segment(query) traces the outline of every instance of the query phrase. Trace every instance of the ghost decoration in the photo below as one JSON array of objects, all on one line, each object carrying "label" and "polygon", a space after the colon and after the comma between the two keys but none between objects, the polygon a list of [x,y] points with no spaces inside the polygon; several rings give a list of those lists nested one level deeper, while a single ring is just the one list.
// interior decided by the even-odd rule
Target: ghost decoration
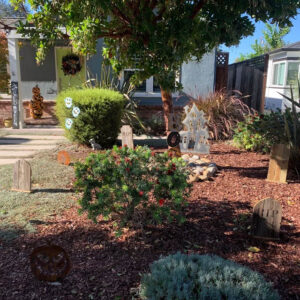
[{"label": "ghost decoration", "polygon": [[67,108],[71,108],[72,106],[72,98],[68,97],[67,97],[64,99],[65,103],[65,104]]},{"label": "ghost decoration", "polygon": [[69,118],[68,117],[65,121],[65,126],[67,129],[71,129],[73,122],[73,120]]},{"label": "ghost decoration", "polygon": [[73,107],[72,114],[74,118],[77,118],[80,113],[80,111],[79,107]]}]

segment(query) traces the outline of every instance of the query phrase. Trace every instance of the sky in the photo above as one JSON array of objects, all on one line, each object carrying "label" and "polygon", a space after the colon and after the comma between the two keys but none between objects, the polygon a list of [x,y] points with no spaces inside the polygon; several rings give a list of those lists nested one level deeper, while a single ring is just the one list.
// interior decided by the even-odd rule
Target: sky
[{"label": "sky", "polygon": [[[257,38],[259,41],[263,38],[263,34],[262,32],[265,28],[265,26],[263,22],[259,22],[257,23],[256,24],[256,28],[255,32],[253,36],[250,36],[241,40],[239,45],[227,48],[229,47],[222,46],[221,49],[226,52],[229,52],[229,64],[234,63],[236,58],[240,56],[241,52],[242,54],[246,54],[252,52],[253,52],[251,46],[255,41]],[[284,37],[284,41],[287,43],[294,43],[300,41],[300,11],[299,11],[297,16],[292,20],[293,26],[291,29],[290,33]]]}]

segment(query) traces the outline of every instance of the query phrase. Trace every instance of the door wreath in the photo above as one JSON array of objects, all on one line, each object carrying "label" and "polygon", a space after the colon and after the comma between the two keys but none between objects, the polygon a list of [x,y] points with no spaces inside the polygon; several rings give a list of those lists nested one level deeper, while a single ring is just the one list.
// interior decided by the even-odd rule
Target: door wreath
[{"label": "door wreath", "polygon": [[68,54],[62,58],[62,69],[64,73],[64,75],[74,75],[80,71],[82,67],[81,63],[80,58],[78,55],[74,54]]}]

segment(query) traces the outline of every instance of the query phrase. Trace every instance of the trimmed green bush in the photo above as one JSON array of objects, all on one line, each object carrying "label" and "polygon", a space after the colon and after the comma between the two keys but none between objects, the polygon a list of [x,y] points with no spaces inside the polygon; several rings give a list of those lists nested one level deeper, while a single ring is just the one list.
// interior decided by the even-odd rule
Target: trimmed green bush
[{"label": "trimmed green bush", "polygon": [[[89,140],[93,138],[98,143],[105,148],[111,147],[115,142],[118,135],[121,123],[121,118],[122,112],[125,102],[124,96],[118,92],[105,89],[92,89],[87,88],[83,89],[71,89],[61,92],[58,96],[56,104],[56,114],[62,127],[66,129],[66,137],[67,136],[71,140],[83,144],[89,145]],[[77,106],[80,110],[80,114],[77,118],[73,118],[72,113],[72,108]],[[74,121],[70,130],[65,128],[65,119],[70,118]],[[67,108],[64,100],[67,97],[71,97],[73,106],[71,108]]]},{"label": "trimmed green bush", "polygon": [[272,287],[271,283],[266,282],[262,275],[232,261],[224,259],[215,255],[186,255],[179,253],[159,259],[150,266],[151,273],[143,275],[140,290],[140,295],[142,299],[155,300],[199,300],[203,299],[216,300],[224,299],[229,300],[258,300],[262,300],[266,299],[271,300],[280,299],[278,294]]}]

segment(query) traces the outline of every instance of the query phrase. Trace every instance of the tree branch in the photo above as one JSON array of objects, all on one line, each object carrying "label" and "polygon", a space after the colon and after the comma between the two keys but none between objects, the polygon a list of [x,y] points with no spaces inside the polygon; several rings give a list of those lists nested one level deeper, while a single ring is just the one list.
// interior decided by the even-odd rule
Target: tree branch
[{"label": "tree branch", "polygon": [[202,8],[206,2],[206,0],[201,0],[197,2],[194,7],[193,11],[191,15],[191,19],[194,19]]},{"label": "tree branch", "polygon": [[11,26],[7,24],[0,20],[0,25],[2,25],[4,30],[10,30],[8,31],[12,30],[16,30],[17,28],[18,27]]}]

